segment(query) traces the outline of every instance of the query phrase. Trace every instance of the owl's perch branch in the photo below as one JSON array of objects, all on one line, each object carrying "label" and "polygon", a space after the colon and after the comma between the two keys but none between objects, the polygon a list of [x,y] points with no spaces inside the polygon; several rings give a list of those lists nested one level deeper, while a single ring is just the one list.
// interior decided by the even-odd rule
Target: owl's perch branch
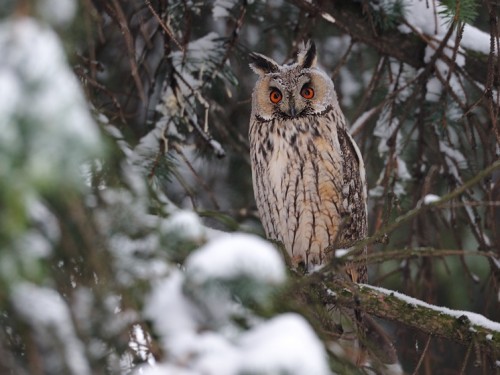
[{"label": "owl's perch branch", "polygon": [[351,309],[355,308],[369,314],[383,319],[400,323],[414,328],[431,336],[445,338],[466,346],[472,343],[484,352],[495,358],[500,355],[500,323],[493,322],[478,314],[462,311],[452,310],[431,305],[419,300],[401,294],[397,292],[362,284],[355,284],[345,278],[337,277],[332,278],[332,274],[314,274],[301,280],[307,280],[303,287],[310,289],[317,295],[321,295],[323,303]]}]

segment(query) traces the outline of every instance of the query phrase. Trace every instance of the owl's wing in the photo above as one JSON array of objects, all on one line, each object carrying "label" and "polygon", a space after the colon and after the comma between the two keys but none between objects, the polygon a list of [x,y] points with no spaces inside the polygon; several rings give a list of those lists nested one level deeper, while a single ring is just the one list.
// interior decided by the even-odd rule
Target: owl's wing
[{"label": "owl's wing", "polygon": [[[342,127],[338,127],[338,139],[342,154],[343,165],[342,206],[342,216],[343,222],[339,239],[339,244],[341,247],[348,248],[354,245],[357,241],[366,237],[367,231],[366,182],[364,164],[358,147],[348,132]],[[354,282],[365,282],[367,278],[366,267],[366,263],[362,263],[354,267],[347,267],[346,271]],[[361,251],[366,253],[366,248]]]}]

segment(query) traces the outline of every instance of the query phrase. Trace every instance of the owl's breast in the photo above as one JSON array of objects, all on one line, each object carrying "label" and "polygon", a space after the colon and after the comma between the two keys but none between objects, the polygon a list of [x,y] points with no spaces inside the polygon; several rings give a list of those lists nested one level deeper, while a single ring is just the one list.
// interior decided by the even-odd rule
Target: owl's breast
[{"label": "owl's breast", "polygon": [[[270,126],[266,137],[251,138],[252,165],[255,195],[262,222],[268,238],[279,240],[283,243],[294,263],[319,264],[325,260],[325,250],[335,242],[341,218],[340,206],[342,199],[342,156],[335,137],[336,131],[329,128],[321,129],[321,124],[313,124],[290,122],[282,122],[279,128]],[[314,129],[309,127],[314,125]]]}]

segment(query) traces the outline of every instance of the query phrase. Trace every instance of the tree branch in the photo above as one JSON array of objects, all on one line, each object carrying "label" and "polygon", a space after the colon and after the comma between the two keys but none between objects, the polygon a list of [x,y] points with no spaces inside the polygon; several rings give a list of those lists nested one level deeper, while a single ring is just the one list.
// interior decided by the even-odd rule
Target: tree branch
[{"label": "tree branch", "polygon": [[[363,10],[361,3],[350,0],[339,0],[332,2],[317,2],[317,4],[304,0],[291,0],[298,8],[315,16],[325,18],[325,14],[334,19],[337,26],[354,39],[375,49],[382,55],[390,56],[417,69],[425,67],[424,55],[427,44],[421,37],[414,34],[402,34],[397,29],[383,30],[374,30],[374,26]],[[472,79],[484,85],[488,84],[488,55],[483,55],[475,52],[465,54],[465,64],[464,69]],[[498,88],[500,84],[499,69],[495,68],[492,73],[494,76],[492,82],[493,86]]]},{"label": "tree branch", "polygon": [[500,323],[494,322],[479,314],[470,312],[453,310],[428,304],[420,300],[390,290],[363,284],[357,284],[337,275],[316,273],[307,277],[299,279],[300,287],[304,290],[311,290],[314,295],[320,295],[323,304],[352,309],[356,309],[383,319],[400,323],[417,329],[432,336],[445,338],[466,346],[474,342],[481,350],[495,358],[500,354]]},{"label": "tree branch", "polygon": [[458,197],[495,171],[495,170],[500,168],[500,160],[497,160],[486,168],[481,171],[465,183],[449,193],[443,196],[439,199],[433,202],[426,204],[422,202],[415,207],[404,214],[396,218],[395,220],[383,227],[371,236],[361,241],[352,248],[351,254],[357,254],[357,252],[365,246],[373,244],[381,240],[383,237],[392,232],[403,224],[407,222],[423,212],[424,211],[432,208],[436,208],[453,199]]}]

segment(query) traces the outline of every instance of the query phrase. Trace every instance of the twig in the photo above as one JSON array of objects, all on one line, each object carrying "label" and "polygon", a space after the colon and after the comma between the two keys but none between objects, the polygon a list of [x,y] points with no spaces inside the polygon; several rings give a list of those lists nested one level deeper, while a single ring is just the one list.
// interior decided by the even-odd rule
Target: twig
[{"label": "twig", "polygon": [[427,340],[423,351],[420,357],[419,361],[416,366],[414,371],[413,371],[412,375],[417,375],[420,367],[426,354],[429,347],[430,342],[432,337],[432,335],[428,335],[428,339]]},{"label": "twig", "polygon": [[124,13],[118,0],[112,0],[113,6],[116,13],[116,18],[119,26],[123,35],[127,49],[130,64],[131,68],[131,74],[133,78],[137,88],[139,96],[142,102],[145,103],[147,102],[145,94],[143,85],[138,73],[138,68],[137,63],[135,57],[135,48],[133,38],[130,31],[127,21],[127,19]]},{"label": "twig", "polygon": [[184,47],[178,42],[173,33],[161,18],[154,8],[153,7],[150,1],[151,0],[145,0],[145,2],[148,7],[157,20],[159,24],[169,37],[175,44],[183,53],[185,52]]},{"label": "twig", "polygon": [[500,160],[497,160],[485,169],[481,171],[468,181],[451,192],[443,196],[438,200],[425,205],[423,204],[419,204],[414,208],[402,215],[398,217],[392,222],[384,226],[373,235],[355,245],[353,249],[353,254],[366,246],[373,244],[381,240],[384,236],[398,228],[403,224],[407,222],[423,212],[430,209],[439,207],[445,203],[459,196],[478,183],[484,178],[491,174],[495,170],[500,168]]}]

